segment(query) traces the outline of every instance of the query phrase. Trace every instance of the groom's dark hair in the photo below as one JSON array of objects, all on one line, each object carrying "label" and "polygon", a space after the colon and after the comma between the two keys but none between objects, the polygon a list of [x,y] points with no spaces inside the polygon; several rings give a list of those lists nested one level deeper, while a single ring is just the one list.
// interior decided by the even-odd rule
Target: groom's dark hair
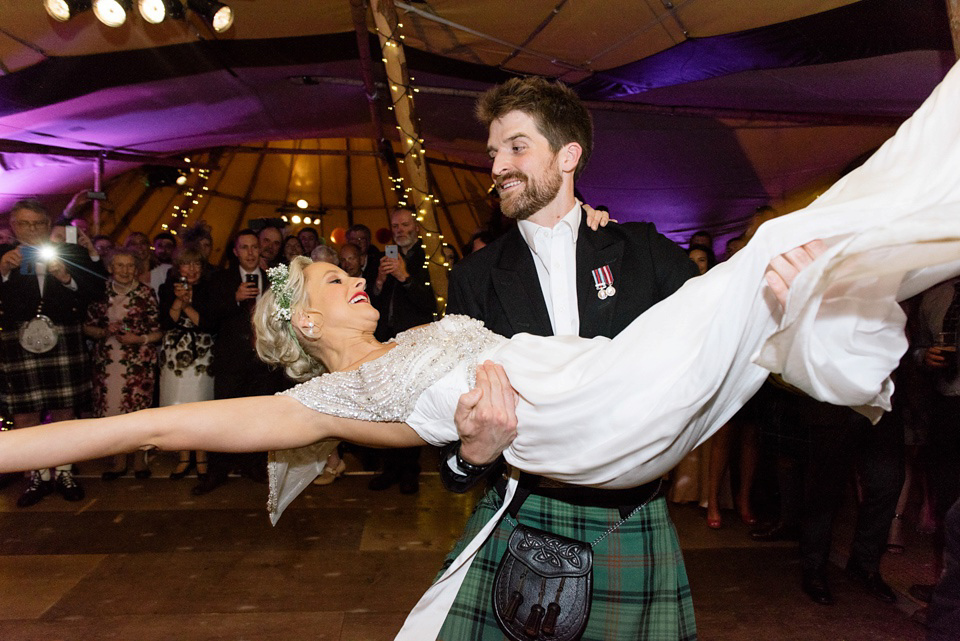
[{"label": "groom's dark hair", "polygon": [[574,91],[559,81],[551,82],[539,77],[511,79],[486,91],[479,99],[476,108],[476,117],[488,128],[493,121],[512,111],[521,111],[533,119],[539,131],[548,141],[553,152],[557,153],[563,145],[573,142],[580,144],[582,152],[574,177],[578,178],[589,159],[593,146],[593,128],[590,113]]}]

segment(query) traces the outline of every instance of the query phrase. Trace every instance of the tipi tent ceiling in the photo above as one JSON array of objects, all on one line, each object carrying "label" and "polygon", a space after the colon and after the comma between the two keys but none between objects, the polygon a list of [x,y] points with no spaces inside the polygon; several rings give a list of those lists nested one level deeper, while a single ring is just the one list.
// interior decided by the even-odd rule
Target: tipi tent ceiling
[{"label": "tipi tent ceiling", "polygon": [[[582,93],[595,117],[597,149],[579,187],[590,202],[609,205],[619,219],[650,219],[679,239],[700,226],[731,234],[741,229],[754,207],[821,184],[891,135],[897,123],[919,105],[954,61],[944,0],[755,0],[747,4],[739,0],[526,0],[521,4],[499,0],[431,0],[396,4],[404,26],[402,31],[427,150],[470,165],[483,165],[485,132],[471,117],[475,94],[514,73],[535,73],[563,79]],[[298,2],[231,0],[237,17],[232,30],[215,36],[196,22],[148,25],[134,16],[119,30],[101,26],[88,11],[63,24],[48,18],[39,0],[0,0],[0,210],[22,195],[39,195],[57,205],[91,181],[91,160],[54,154],[26,154],[14,142],[99,152],[169,155],[224,146],[305,139],[363,139],[372,136],[350,0]],[[107,158],[106,175],[114,177],[136,165]],[[385,132],[393,134],[392,112],[379,109]]]}]

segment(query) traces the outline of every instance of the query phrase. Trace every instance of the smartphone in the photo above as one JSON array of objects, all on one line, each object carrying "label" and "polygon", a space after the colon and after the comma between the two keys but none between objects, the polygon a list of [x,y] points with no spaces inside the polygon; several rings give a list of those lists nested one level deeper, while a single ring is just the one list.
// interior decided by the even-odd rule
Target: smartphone
[{"label": "smartphone", "polygon": [[394,244],[390,244],[385,246],[385,253],[386,257],[394,259],[398,258],[399,254],[398,249],[398,245]]},{"label": "smartphone", "polygon": [[78,240],[78,232],[77,228],[72,225],[67,225],[65,228],[65,242],[72,244],[77,244]]},{"label": "smartphone", "polygon": [[36,265],[38,258],[39,250],[37,246],[22,244],[18,247],[20,247],[21,256],[20,273],[24,275],[36,275]]},{"label": "smartphone", "polygon": [[246,277],[246,282],[255,284],[258,288],[259,290],[259,282],[258,275],[256,274],[247,274]]}]

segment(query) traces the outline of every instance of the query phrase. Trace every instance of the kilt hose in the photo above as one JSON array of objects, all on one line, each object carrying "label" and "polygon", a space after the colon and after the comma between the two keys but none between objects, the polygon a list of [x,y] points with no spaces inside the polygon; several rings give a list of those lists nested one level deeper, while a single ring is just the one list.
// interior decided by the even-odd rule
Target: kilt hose
[{"label": "kilt hose", "polygon": [[[589,621],[581,641],[692,641],[697,638],[691,593],[674,526],[669,518],[665,498],[659,497],[648,504],[594,547],[593,595]],[[505,639],[492,612],[492,591],[495,575],[514,525],[509,517],[503,519],[474,559],[438,637],[441,641],[501,641]],[[517,522],[557,534],[591,543],[620,520],[618,509],[577,506],[532,494],[524,502],[518,514]],[[496,490],[489,490],[481,500],[467,524],[464,534],[447,558],[444,570],[503,503]]]},{"label": "kilt hose", "polygon": [[91,389],[91,379],[81,325],[57,325],[60,335],[58,342],[49,352],[34,355],[20,346],[18,330],[3,330],[0,334],[0,366],[2,370],[4,387],[0,392],[4,405],[11,414],[33,413],[47,410],[80,408],[87,400]]}]

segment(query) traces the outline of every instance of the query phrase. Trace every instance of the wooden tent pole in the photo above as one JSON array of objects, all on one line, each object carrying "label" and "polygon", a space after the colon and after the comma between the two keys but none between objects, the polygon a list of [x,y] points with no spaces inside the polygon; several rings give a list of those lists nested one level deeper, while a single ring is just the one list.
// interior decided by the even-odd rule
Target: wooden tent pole
[{"label": "wooden tent pole", "polygon": [[960,0],[946,0],[947,7],[954,48],[955,56],[960,60]]},{"label": "wooden tent pole", "polygon": [[447,282],[447,270],[442,266],[441,238],[440,229],[433,203],[427,196],[431,193],[426,168],[426,159],[414,106],[414,96],[407,70],[399,27],[399,21],[393,0],[371,0],[371,7],[377,29],[390,88],[390,92],[400,135],[400,142],[405,158],[404,163],[411,187],[410,204],[422,228],[422,239],[430,274],[430,281],[438,297],[446,298]]},{"label": "wooden tent pole", "polygon": [[[261,154],[258,158],[256,163],[238,212],[230,233],[228,237],[228,243],[233,240],[235,236],[240,229],[248,208],[266,156]],[[220,260],[220,265],[222,266],[230,248],[226,248]],[[268,143],[264,143],[264,147],[268,147]]]},{"label": "wooden tent pole", "polygon": [[95,160],[93,192],[97,192],[97,197],[93,202],[93,236],[100,235],[101,217],[101,203],[100,194],[102,191],[102,181],[104,170],[104,154],[100,153]]},{"label": "wooden tent pole", "polygon": [[387,165],[390,176],[396,178],[401,175],[391,146],[384,133],[380,117],[380,111],[378,103],[380,99],[379,91],[373,75],[373,63],[370,52],[369,36],[367,24],[367,7],[366,0],[350,0],[352,16],[356,33],[362,78],[367,99],[374,139],[380,156]]},{"label": "wooden tent pole", "polygon": [[[351,157],[348,153],[345,157],[345,198],[347,221],[348,228],[354,224],[352,189],[353,182]],[[346,151],[350,152],[350,139],[346,137],[345,142]]]}]

